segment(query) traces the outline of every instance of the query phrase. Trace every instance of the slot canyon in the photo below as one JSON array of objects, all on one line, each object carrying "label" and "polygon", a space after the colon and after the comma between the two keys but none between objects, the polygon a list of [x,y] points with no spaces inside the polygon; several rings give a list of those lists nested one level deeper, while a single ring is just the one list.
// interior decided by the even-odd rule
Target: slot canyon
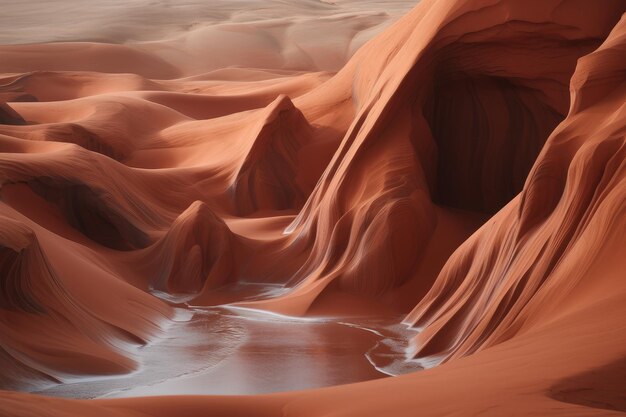
[{"label": "slot canyon", "polygon": [[616,416],[626,413],[626,2],[622,0],[333,0],[228,0],[26,1],[2,5],[0,44],[0,417],[330,416]]}]

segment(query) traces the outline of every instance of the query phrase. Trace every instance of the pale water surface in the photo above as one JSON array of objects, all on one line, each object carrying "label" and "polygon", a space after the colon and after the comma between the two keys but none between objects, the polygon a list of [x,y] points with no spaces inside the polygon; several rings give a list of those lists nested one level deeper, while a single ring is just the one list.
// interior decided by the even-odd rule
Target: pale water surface
[{"label": "pale water surface", "polygon": [[403,354],[408,338],[413,334],[399,323],[400,317],[390,317],[382,319],[348,318],[335,319],[323,318],[293,318],[252,310],[224,307],[181,310],[181,319],[171,325],[160,339],[137,349],[136,356],[141,365],[139,370],[129,375],[106,377],[81,378],[72,382],[51,386],[38,392],[47,395],[78,398],[117,397],[190,394],[227,395],[252,394],[307,389],[362,381],[415,370],[419,368],[404,359]]}]

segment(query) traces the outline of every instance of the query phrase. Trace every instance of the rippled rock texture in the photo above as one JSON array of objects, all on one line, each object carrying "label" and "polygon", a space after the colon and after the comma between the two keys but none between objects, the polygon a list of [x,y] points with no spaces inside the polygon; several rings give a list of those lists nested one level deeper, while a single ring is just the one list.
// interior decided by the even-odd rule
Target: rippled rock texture
[{"label": "rippled rock texture", "polygon": [[[213,397],[138,399],[103,402],[47,400],[16,393],[0,393],[0,414],[32,416],[46,400],[45,415],[150,415],[265,415],[410,416],[418,410],[426,415],[607,415],[625,408],[618,386],[626,386],[623,362],[626,352],[626,257],[626,6],[623,1],[425,0],[337,66],[336,45],[362,44],[353,18],[343,12],[332,16],[343,28],[340,42],[308,43],[300,32],[292,34],[298,41],[288,48],[289,34],[272,25],[255,27],[265,34],[263,45],[229,44],[245,48],[245,66],[217,68],[194,56],[198,32],[167,41],[119,44],[79,42],[0,46],[0,330],[1,388],[28,390],[41,381],[128,373],[141,365],[129,347],[147,343],[171,324],[175,307],[230,305],[292,316],[347,315],[406,315],[403,322],[417,332],[404,354],[424,372],[324,390],[239,399]],[[241,284],[269,285],[281,291],[253,294],[241,290]],[[233,36],[249,36],[247,24],[227,26]],[[317,11],[345,7],[341,4],[309,2]],[[361,21],[367,29],[383,15]]]}]

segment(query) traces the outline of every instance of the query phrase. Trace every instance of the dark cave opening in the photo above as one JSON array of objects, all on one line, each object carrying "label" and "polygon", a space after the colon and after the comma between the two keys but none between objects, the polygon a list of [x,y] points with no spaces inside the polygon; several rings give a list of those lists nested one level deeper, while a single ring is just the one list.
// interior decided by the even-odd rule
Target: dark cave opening
[{"label": "dark cave opening", "polygon": [[493,214],[499,210],[521,191],[528,174],[547,138],[563,117],[546,103],[542,92],[519,84],[507,78],[438,70],[434,81],[432,94],[426,103],[424,114],[437,147],[437,160],[435,178],[431,183],[433,200],[437,204],[456,208]]}]

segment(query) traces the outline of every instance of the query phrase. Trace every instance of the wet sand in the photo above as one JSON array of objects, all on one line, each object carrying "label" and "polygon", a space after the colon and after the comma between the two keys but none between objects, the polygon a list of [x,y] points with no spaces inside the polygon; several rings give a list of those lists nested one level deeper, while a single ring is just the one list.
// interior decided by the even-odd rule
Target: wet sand
[{"label": "wet sand", "polygon": [[301,390],[370,380],[388,376],[384,368],[377,369],[375,360],[381,359],[384,365],[389,357],[378,355],[384,351],[391,354],[395,362],[402,362],[402,356],[386,348],[394,344],[393,334],[398,336],[398,317],[376,318],[294,318],[245,309],[228,307],[180,309],[178,320],[171,325],[158,340],[136,349],[134,355],[141,364],[140,369],[128,375],[108,377],[83,377],[76,379],[69,377],[65,383],[49,386],[36,392],[44,395],[77,398],[125,397],[169,395],[241,395]]}]

